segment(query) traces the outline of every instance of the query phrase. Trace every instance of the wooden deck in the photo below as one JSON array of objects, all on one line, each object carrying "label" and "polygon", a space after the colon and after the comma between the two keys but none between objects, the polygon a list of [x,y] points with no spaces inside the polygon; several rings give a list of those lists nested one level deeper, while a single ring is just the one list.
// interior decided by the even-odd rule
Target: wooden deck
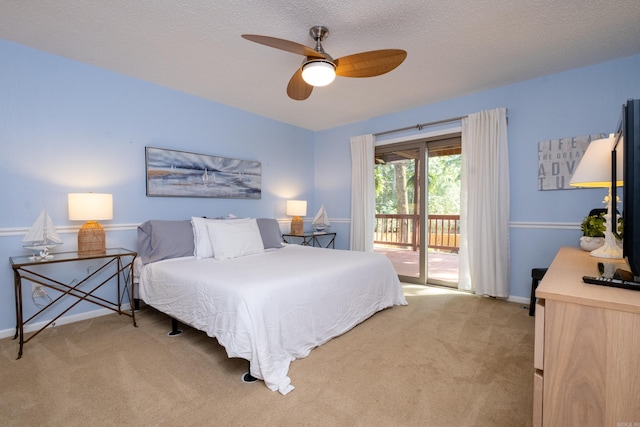
[{"label": "wooden deck", "polygon": [[[445,282],[449,282],[456,287],[459,279],[459,255],[455,253],[436,251],[429,251],[427,255],[427,271],[428,279],[432,279]],[[410,249],[387,247],[379,245],[374,245],[374,252],[386,255],[392,262],[398,274],[411,277],[419,277],[419,251],[414,251]]]}]

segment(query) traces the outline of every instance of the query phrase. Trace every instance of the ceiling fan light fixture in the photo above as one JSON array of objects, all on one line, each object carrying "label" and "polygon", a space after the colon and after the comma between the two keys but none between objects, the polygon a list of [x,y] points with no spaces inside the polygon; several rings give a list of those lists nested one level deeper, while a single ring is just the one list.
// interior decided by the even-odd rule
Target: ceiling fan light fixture
[{"label": "ceiling fan light fixture", "polygon": [[330,84],[336,78],[335,66],[332,62],[322,59],[317,59],[306,62],[302,67],[302,77],[305,82],[311,86],[320,87]]}]

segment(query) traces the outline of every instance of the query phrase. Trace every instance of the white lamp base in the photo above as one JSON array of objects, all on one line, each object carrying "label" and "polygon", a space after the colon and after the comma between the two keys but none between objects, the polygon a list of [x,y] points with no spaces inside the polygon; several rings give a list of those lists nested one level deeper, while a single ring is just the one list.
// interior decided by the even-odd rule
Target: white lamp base
[{"label": "white lamp base", "polygon": [[623,251],[619,241],[615,237],[612,233],[607,231],[605,234],[605,242],[601,247],[590,252],[590,255],[596,257],[612,259],[623,259]]},{"label": "white lamp base", "polygon": [[607,204],[607,212],[604,216],[605,220],[606,230],[604,233],[605,239],[603,246],[590,252],[590,255],[596,257],[612,259],[623,259],[623,251],[621,243],[614,235],[612,231],[617,224],[612,224],[612,217],[611,213],[618,207],[614,205],[611,195],[611,189],[609,188],[608,196],[605,197],[603,203]]}]

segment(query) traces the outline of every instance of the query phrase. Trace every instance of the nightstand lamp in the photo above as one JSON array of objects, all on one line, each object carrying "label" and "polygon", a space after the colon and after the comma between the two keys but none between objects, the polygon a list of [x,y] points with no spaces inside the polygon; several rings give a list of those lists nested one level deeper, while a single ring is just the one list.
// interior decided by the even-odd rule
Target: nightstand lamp
[{"label": "nightstand lamp", "polygon": [[113,217],[113,209],[112,194],[88,193],[68,193],[68,202],[69,220],[75,221],[76,220],[87,221],[80,229],[78,233],[78,255],[93,255],[106,253],[105,234],[104,230],[97,220],[111,220]]},{"label": "nightstand lamp", "polygon": [[299,200],[287,200],[286,205],[286,215],[293,216],[291,223],[291,234],[299,235],[303,234],[304,230],[303,220],[302,220],[301,216],[306,216],[307,210],[307,202]]}]

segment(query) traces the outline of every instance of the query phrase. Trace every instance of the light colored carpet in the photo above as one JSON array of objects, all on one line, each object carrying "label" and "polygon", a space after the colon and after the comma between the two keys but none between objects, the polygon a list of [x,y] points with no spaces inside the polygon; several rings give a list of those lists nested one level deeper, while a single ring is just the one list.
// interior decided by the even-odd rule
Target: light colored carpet
[{"label": "light colored carpet", "polygon": [[286,396],[268,390],[262,382],[246,384],[239,380],[247,367],[247,361],[227,358],[223,348],[202,332],[184,326],[185,333],[178,337],[167,337],[170,323],[167,317],[146,306],[137,314],[139,328],[133,328],[130,318],[114,314],[46,330],[26,345],[22,359],[16,360],[18,343],[10,338],[0,340],[0,424],[7,426],[77,426],[84,425],[198,426],[207,425],[234,426],[531,426],[532,402],[534,319],[518,304],[429,287],[404,285],[409,305],[384,310],[347,333],[313,350],[308,357],[292,362],[289,374],[296,389]]}]

